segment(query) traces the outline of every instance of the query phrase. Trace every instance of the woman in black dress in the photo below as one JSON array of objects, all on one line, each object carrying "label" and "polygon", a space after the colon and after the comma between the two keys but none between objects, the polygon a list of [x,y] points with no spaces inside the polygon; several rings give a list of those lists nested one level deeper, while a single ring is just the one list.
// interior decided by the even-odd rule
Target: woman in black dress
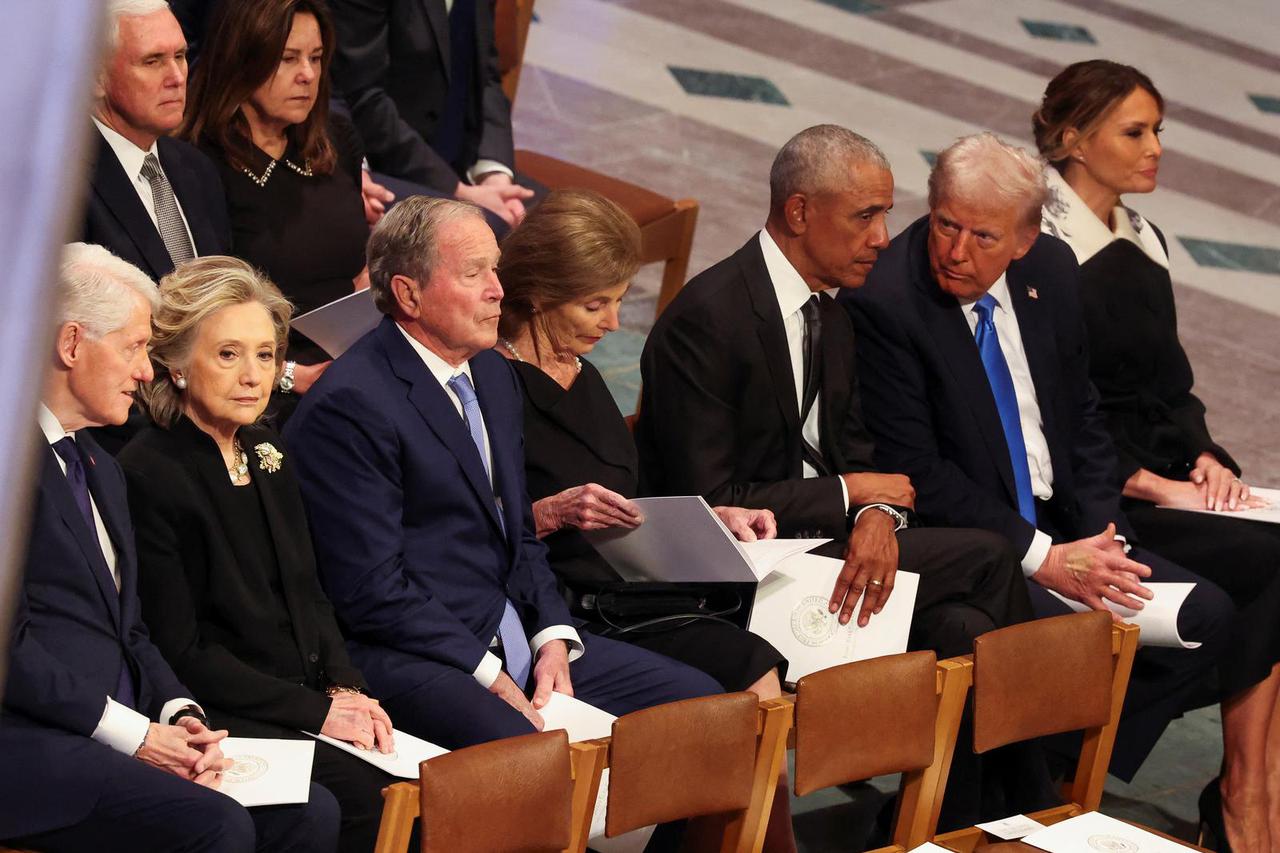
[{"label": "woman in black dress", "polygon": [[[1121,202],[1123,194],[1153,192],[1159,167],[1164,101],[1148,77],[1134,68],[1101,59],[1070,65],[1051,81],[1033,122],[1038,146],[1049,163],[1050,200],[1044,209],[1043,229],[1069,243],[1081,265],[1081,289],[1090,343],[1091,375],[1118,452],[1125,513],[1146,546],[1222,586],[1239,606],[1236,648],[1247,651],[1219,664],[1225,751],[1220,785],[1211,783],[1202,799],[1202,816],[1220,831],[1224,816],[1226,841],[1236,850],[1280,850],[1280,664],[1280,528],[1231,517],[1231,511],[1257,505],[1230,454],[1213,440],[1205,423],[1205,407],[1192,391],[1193,372],[1178,337],[1166,242],[1159,230]],[[1158,509],[1156,505],[1214,511],[1207,514]]]},{"label": "woman in black dress", "polygon": [[[305,739],[303,732],[321,733],[366,749],[394,747],[391,721],[378,702],[364,695],[366,681],[351,663],[331,607],[320,587],[305,514],[289,455],[278,434],[257,424],[278,374],[287,337],[290,307],[278,290],[257,271],[237,259],[213,256],[185,263],[161,282],[161,304],[154,316],[151,349],[157,376],[142,389],[143,402],[155,425],[138,433],[118,456],[126,475],[137,546],[139,595],[151,637],[182,680],[201,697],[210,720],[240,736]],[[332,791],[342,810],[340,850],[367,853],[376,840],[381,812],[381,789],[394,781],[387,773],[333,746],[317,741],[312,779]]]},{"label": "woman in black dress", "polygon": [[[643,519],[629,498],[637,491],[638,457],[630,432],[601,375],[585,357],[603,336],[618,328],[619,306],[640,263],[640,230],[626,213],[603,197],[591,192],[555,191],[548,196],[503,243],[498,275],[504,289],[498,350],[513,362],[525,394],[525,449],[527,478],[538,534],[550,548],[549,562],[569,595],[574,616],[586,619],[590,630],[640,645],[699,668],[716,678],[728,690],[752,690],[765,699],[778,696],[786,661],[767,641],[721,620],[702,618],[661,622],[652,629],[620,630],[604,602],[639,592],[640,584],[627,584],[578,531],[639,525]],[[740,540],[774,536],[777,530],[770,511],[719,507],[716,512]]]},{"label": "woman in black dress", "polygon": [[[322,0],[222,0],[213,12],[199,62],[193,74],[184,136],[202,148],[219,166],[231,222],[234,254],[266,272],[302,314],[367,286],[364,252],[368,234],[361,190],[363,154],[351,122],[329,113],[330,85],[329,66],[336,42],[329,14]],[[288,393],[303,394],[330,363],[327,353],[296,331],[292,334],[279,388]],[[286,397],[276,403],[287,413],[295,402]]]}]

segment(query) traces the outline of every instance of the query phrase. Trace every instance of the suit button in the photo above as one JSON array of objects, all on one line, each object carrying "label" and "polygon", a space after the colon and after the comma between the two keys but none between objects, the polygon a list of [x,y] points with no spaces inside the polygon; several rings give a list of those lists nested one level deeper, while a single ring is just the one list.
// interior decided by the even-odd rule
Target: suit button
[{"label": "suit button", "polygon": [[308,660],[312,663],[318,663],[319,659],[318,654],[313,652],[308,656]]}]

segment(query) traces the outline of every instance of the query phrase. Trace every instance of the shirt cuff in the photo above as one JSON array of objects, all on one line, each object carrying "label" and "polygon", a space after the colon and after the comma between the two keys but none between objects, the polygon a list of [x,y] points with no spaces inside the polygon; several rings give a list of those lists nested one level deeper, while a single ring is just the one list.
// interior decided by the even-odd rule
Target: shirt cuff
[{"label": "shirt cuff", "polygon": [[1037,529],[1021,563],[1024,576],[1029,578],[1041,568],[1052,544],[1052,539],[1048,534]]},{"label": "shirt cuff", "polygon": [[535,661],[542,646],[552,640],[564,640],[568,647],[568,660],[572,662],[584,655],[585,649],[578,633],[573,627],[566,625],[552,625],[539,632],[530,639],[530,648]]},{"label": "shirt cuff", "polygon": [[169,725],[174,714],[185,707],[192,706],[196,708],[202,716],[206,716],[203,710],[193,699],[183,697],[171,700],[164,705],[160,714],[159,721],[163,724]]},{"label": "shirt cuff", "polygon": [[502,671],[502,664],[500,659],[492,653],[486,651],[480,663],[473,672],[473,676],[482,687],[489,689]]},{"label": "shirt cuff", "polygon": [[836,476],[841,486],[842,497],[844,506],[844,514],[847,515],[849,510],[849,497],[847,484],[842,476]]},{"label": "shirt cuff", "polygon": [[133,756],[144,742],[150,726],[150,720],[144,715],[108,697],[103,714],[96,729],[91,735],[92,739],[126,755]]},{"label": "shirt cuff", "polygon": [[465,173],[468,183],[475,184],[477,179],[488,173],[499,172],[505,174],[514,180],[514,173],[511,168],[498,161],[487,159],[480,159]]}]

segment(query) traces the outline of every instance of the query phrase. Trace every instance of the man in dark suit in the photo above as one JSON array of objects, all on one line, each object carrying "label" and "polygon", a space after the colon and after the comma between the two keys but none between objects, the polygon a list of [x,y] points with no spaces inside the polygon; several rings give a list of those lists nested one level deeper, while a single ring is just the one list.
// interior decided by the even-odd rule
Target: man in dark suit
[{"label": "man in dark suit", "polygon": [[118,2],[109,6],[110,30],[116,34],[99,76],[93,120],[96,132],[95,159],[81,240],[102,245],[158,280],[181,262],[196,256],[229,253],[231,236],[223,189],[214,164],[193,146],[167,136],[181,124],[185,104],[187,75],[186,44],[181,27],[164,0],[154,0],[122,9]]},{"label": "man in dark suit", "polygon": [[930,179],[930,215],[915,222],[890,244],[863,289],[848,300],[858,331],[859,375],[880,463],[907,472],[917,488],[917,510],[927,523],[973,526],[1001,533],[1016,545],[1038,615],[1069,612],[1050,591],[1100,610],[1108,601],[1137,609],[1152,595],[1141,579],[1197,582],[1178,617],[1182,638],[1204,644],[1197,650],[1143,648],[1134,669],[1111,770],[1129,779],[1220,652],[1233,607],[1221,589],[1135,545],[1132,532],[1120,509],[1114,475],[1116,453],[1096,409],[1096,393],[1090,382],[1074,255],[1059,239],[1038,234],[1045,187],[1039,160],[986,134],[963,139],[940,156]]},{"label": "man in dark suit", "polygon": [[[858,623],[865,625],[888,599],[898,567],[921,574],[910,641],[913,648],[931,648],[946,656],[970,653],[975,635],[1032,617],[1013,549],[1001,537],[979,530],[903,529],[916,497],[909,478],[875,465],[856,384],[852,325],[830,294],[860,286],[888,239],[884,218],[893,203],[893,179],[883,154],[868,140],[844,128],[825,125],[804,130],[782,147],[771,169],[771,209],[764,229],[735,254],[690,280],[655,324],[642,355],[643,394],[636,434],[641,460],[642,490],[650,494],[701,494],[710,503],[772,509],[781,536],[833,538],[846,561],[828,604],[847,623],[861,595]],[[950,787],[947,825],[998,812],[1011,800],[996,787],[985,792],[985,808],[972,764],[966,782]],[[1019,793],[1045,794],[1047,784],[1018,783]],[[1016,801],[1024,808],[1044,801]]]},{"label": "man in dark suit", "polygon": [[84,427],[124,421],[136,386],[153,378],[146,350],[156,289],[144,274],[95,245],[73,244],[65,253],[61,277],[61,317],[42,395],[38,483],[25,570],[10,635],[8,676],[0,712],[0,839],[41,850],[170,851],[331,850],[338,819],[337,804],[326,790],[313,786],[309,805],[249,813],[216,790],[228,765],[218,744],[228,733],[208,730],[203,713],[151,643],[139,613],[133,532],[121,469],[84,431]]},{"label": "man in dark suit", "polygon": [[[395,178],[423,185],[438,194],[473,202],[486,210],[499,231],[518,222],[536,188],[513,173],[514,155],[510,104],[501,86],[495,38],[493,0],[335,0],[330,4],[338,37],[333,79],[360,133],[372,168]],[[383,181],[402,197],[406,190],[392,181]]]},{"label": "man in dark suit", "polygon": [[494,273],[498,258],[497,242],[476,206],[420,196],[403,201],[380,222],[369,243],[370,277],[376,303],[387,317],[332,365],[304,399],[285,429],[311,523],[321,577],[348,639],[351,657],[400,728],[452,748],[540,729],[539,710],[554,692],[571,693],[614,714],[720,690],[704,673],[627,644],[577,634],[547,562],[545,546],[537,539],[524,479],[521,392],[507,360],[494,351],[502,289]]}]

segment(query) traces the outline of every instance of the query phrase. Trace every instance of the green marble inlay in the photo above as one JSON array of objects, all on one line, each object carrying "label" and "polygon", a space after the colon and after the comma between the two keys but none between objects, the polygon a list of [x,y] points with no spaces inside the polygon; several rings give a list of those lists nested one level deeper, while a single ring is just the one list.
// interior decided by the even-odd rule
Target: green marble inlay
[{"label": "green marble inlay", "polygon": [[1198,264],[1202,266],[1280,275],[1280,249],[1192,238],[1178,237],[1179,241]]},{"label": "green marble inlay", "polygon": [[878,12],[883,10],[885,7],[870,0],[818,0],[822,3],[855,14],[866,14]]},{"label": "green marble inlay", "polygon": [[1021,24],[1029,34],[1037,38],[1096,44],[1096,40],[1092,35],[1089,30],[1081,26],[1054,22],[1020,19]]},{"label": "green marble inlay", "polygon": [[780,90],[769,80],[762,77],[669,66],[670,71],[683,89],[690,94],[759,102],[783,106],[791,106]]},{"label": "green marble inlay", "polygon": [[605,380],[621,412],[626,416],[636,411],[641,385],[640,358],[646,338],[644,334],[626,329],[621,329],[606,336],[592,351],[587,358],[597,369]]},{"label": "green marble inlay", "polygon": [[919,152],[928,164],[931,169],[935,166],[939,152],[926,150],[920,150]]},{"label": "green marble inlay", "polygon": [[1254,94],[1250,94],[1249,98],[1260,111],[1273,114],[1280,114],[1280,97]]}]

